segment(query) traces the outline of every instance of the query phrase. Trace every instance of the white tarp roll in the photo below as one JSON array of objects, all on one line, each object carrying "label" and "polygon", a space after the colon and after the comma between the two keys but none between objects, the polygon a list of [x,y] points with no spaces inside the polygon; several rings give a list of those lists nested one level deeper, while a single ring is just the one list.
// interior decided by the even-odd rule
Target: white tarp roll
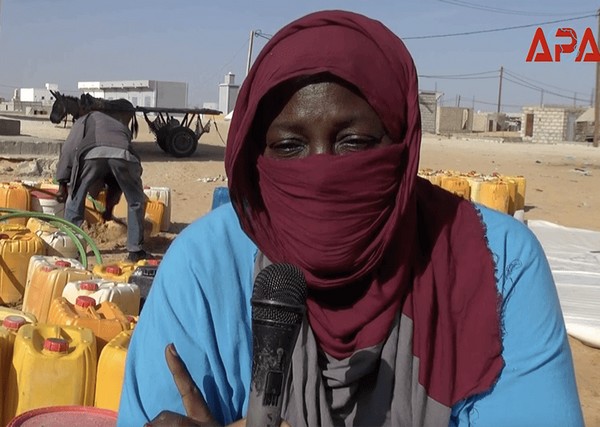
[{"label": "white tarp roll", "polygon": [[570,335],[590,346],[600,348],[600,232],[583,229],[565,227],[550,222],[537,220],[531,220],[526,223],[540,241],[548,259],[557,288],[561,306],[565,320],[567,331]]}]

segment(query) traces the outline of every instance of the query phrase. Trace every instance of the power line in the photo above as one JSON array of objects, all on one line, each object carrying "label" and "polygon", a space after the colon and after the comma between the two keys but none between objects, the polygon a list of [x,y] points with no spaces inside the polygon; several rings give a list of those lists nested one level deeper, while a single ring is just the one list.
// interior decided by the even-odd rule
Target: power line
[{"label": "power line", "polygon": [[419,78],[430,78],[434,79],[461,80],[473,80],[492,79],[497,79],[497,76],[490,76],[468,77],[460,77],[440,76],[439,76],[418,75]]},{"label": "power line", "polygon": [[[491,71],[486,71],[474,73],[451,74],[441,75],[431,75],[419,74],[418,77],[422,78],[445,79],[477,79],[496,78],[498,72],[496,69]],[[494,74],[493,76],[489,76],[489,74]]]},{"label": "power line", "polygon": [[576,99],[574,96],[568,96],[551,91],[529,84],[518,82],[520,81],[513,80],[507,77],[504,78],[504,79],[514,84],[534,90],[536,90],[542,92],[542,90],[544,94],[549,94],[562,98],[571,100]]},{"label": "power line", "polygon": [[404,40],[414,40],[427,39],[451,37],[472,35],[485,33],[498,32],[533,27],[564,22],[584,19],[597,16],[597,13],[594,13],[581,16],[537,23],[491,29],[454,33],[420,36],[400,37]]},{"label": "power line", "polygon": [[588,97],[587,96],[590,94],[587,94],[563,88],[546,83],[527,77],[505,69],[505,72],[513,77],[521,80],[527,82],[527,81],[536,83],[543,86],[548,87],[562,91],[580,95]]},{"label": "power line", "polygon": [[578,15],[592,13],[595,11],[560,13],[547,13],[536,11],[528,11],[508,9],[482,5],[462,0],[437,0],[440,2],[471,9],[503,14],[527,16],[561,16]]}]

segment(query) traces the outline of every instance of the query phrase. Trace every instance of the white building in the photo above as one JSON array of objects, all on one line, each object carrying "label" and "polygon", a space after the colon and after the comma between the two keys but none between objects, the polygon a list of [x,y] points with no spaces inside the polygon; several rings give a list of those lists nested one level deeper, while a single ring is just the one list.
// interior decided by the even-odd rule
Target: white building
[{"label": "white building", "polygon": [[26,102],[33,102],[40,103],[43,105],[50,105],[54,102],[54,98],[50,92],[50,90],[58,91],[58,85],[56,84],[46,83],[44,88],[20,88],[15,94],[19,98],[15,101]]},{"label": "white building", "polygon": [[152,80],[125,80],[123,81],[108,81],[86,82],[78,82],[78,89],[95,97],[106,99],[118,99],[123,98],[129,100],[134,106],[147,107],[180,108],[187,108],[188,98],[188,84],[183,82],[172,82]]},{"label": "white building", "polygon": [[230,72],[224,76],[225,78],[224,83],[219,84],[219,102],[218,109],[225,115],[233,111],[237,98],[239,91],[239,85],[235,85],[235,75]]}]

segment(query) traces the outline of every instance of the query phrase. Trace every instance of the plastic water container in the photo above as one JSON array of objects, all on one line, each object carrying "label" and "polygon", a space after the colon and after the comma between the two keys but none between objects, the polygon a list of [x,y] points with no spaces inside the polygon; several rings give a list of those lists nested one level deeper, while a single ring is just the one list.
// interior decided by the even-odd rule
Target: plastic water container
[{"label": "plastic water container", "polygon": [[9,423],[7,427],[62,427],[66,426],[89,427],[116,427],[117,415],[115,411],[87,406],[51,406],[53,407],[40,408],[28,411],[16,417]]},{"label": "plastic water container", "polygon": [[97,348],[99,354],[104,346],[119,333],[130,328],[130,320],[119,308],[116,304],[107,301],[97,304],[93,298],[85,296],[78,296],[75,304],[69,303],[63,296],[52,301],[47,323],[58,325],[66,325],[83,327],[91,330],[94,334],[96,338]]},{"label": "plastic water container", "polygon": [[129,315],[138,316],[140,307],[140,289],[137,284],[116,282],[103,279],[85,279],[87,280],[74,281],[67,283],[61,295],[70,303],[75,304],[78,297],[83,295],[93,298],[97,304],[107,301],[111,302],[117,305],[125,315]]},{"label": "plastic water container", "polygon": [[7,394],[4,403],[3,420],[5,425],[17,415],[33,409],[58,405],[93,405],[93,396],[95,388],[97,361],[96,340],[91,330],[79,327],[44,325],[23,325],[15,337],[13,356],[6,389]]},{"label": "plastic water container", "polygon": [[165,205],[163,202],[156,200],[148,200],[146,204],[145,215],[145,220],[151,223],[152,227],[150,233],[151,237],[157,235],[160,231],[163,218],[165,210]]},{"label": "plastic water container", "polygon": [[473,203],[474,202],[480,203],[480,188],[481,184],[484,180],[480,177],[468,177],[466,178],[469,184],[470,188],[470,199]]},{"label": "plastic water container", "polygon": [[508,186],[509,195],[508,196],[508,202],[507,213],[510,215],[514,215],[516,208],[517,188],[517,184],[515,180],[505,177],[501,177],[501,181],[506,183]]},{"label": "plastic water container", "polygon": [[95,277],[113,281],[118,282],[127,283],[129,278],[137,266],[136,263],[130,262],[115,262],[117,263],[105,264],[97,264],[93,266],[92,271]]},{"label": "plastic water container", "polygon": [[466,178],[459,176],[442,176],[441,181],[441,187],[448,191],[461,197],[467,200],[470,200],[470,186],[468,181]]},{"label": "plastic water container", "polygon": [[65,260],[56,260],[39,263],[33,269],[25,290],[22,310],[35,316],[40,323],[47,323],[51,304],[54,299],[61,297],[66,284],[69,282],[90,279],[92,278],[92,273],[82,268],[78,268],[77,264]]},{"label": "plastic water container", "polygon": [[145,187],[144,192],[149,200],[154,200],[162,202],[164,205],[164,212],[160,226],[160,231],[168,231],[170,227],[171,221],[171,212],[172,208],[171,193],[171,189],[167,187],[154,187]]},{"label": "plastic water container", "polygon": [[519,220],[524,221],[525,198],[526,190],[526,181],[525,177],[521,176],[509,176],[508,179],[513,180],[516,184],[516,192],[514,204],[514,211],[513,216]]},{"label": "plastic water container", "polygon": [[492,181],[484,181],[480,186],[479,196],[480,198],[480,203],[490,208],[506,213],[508,212],[510,192],[509,191],[509,185],[505,182],[497,180]]},{"label": "plastic water container", "polygon": [[0,303],[5,304],[18,302],[22,299],[25,289],[27,275],[27,271],[30,258],[35,255],[43,255],[45,251],[44,243],[39,237],[23,226],[14,224],[0,224],[0,260],[2,260],[2,268],[0,268]]},{"label": "plastic water container", "polygon": [[[6,384],[8,380],[9,370],[12,360],[15,337],[21,327],[28,323],[25,317],[21,316],[11,315],[3,319],[2,323],[0,326],[0,402],[4,402],[7,391]],[[0,405],[0,421],[2,418],[2,405]]]},{"label": "plastic water container", "polygon": [[23,311],[13,308],[2,306],[0,306],[0,324],[7,316],[18,316],[22,317],[26,319],[27,323],[37,323],[37,319],[32,315],[28,313],[24,313]]},{"label": "plastic water container", "polygon": [[89,224],[103,223],[104,221],[102,215],[105,209],[106,205],[106,191],[102,190],[95,199],[88,195],[85,202],[84,220]]},{"label": "plastic water container", "polygon": [[[79,253],[76,244],[66,233],[44,221],[36,218],[30,218],[27,222],[26,227],[40,237],[44,241],[46,252],[48,255],[72,258],[78,257]],[[83,238],[79,238],[80,241],[85,249],[88,245]]]},{"label": "plastic water container", "polygon": [[84,269],[83,265],[77,260],[73,258],[63,257],[59,256],[45,255],[35,255],[30,258],[28,265],[26,285],[31,281],[31,277],[34,271],[44,266],[53,266],[57,265],[63,267],[68,266],[79,269]]},{"label": "plastic water container", "polygon": [[213,210],[218,207],[222,205],[230,202],[230,199],[228,187],[216,187],[213,192],[213,196],[211,210]]},{"label": "plastic water container", "polygon": [[[28,211],[30,208],[30,195],[29,190],[20,183],[16,182],[2,182],[0,185],[0,207],[5,208],[9,208]],[[22,218],[15,218],[5,221],[10,224],[16,224],[25,225],[28,218],[24,217]]]},{"label": "plastic water container", "polygon": [[56,194],[57,190],[44,189],[44,191],[36,190],[31,190],[30,194],[31,196],[31,210],[37,212],[41,212],[47,214],[54,215],[58,217],[63,217],[65,207],[64,203],[59,203],[54,196],[46,193],[49,192]]},{"label": "plastic water container", "polygon": [[130,330],[122,332],[116,336],[105,346],[100,355],[98,363],[97,376],[94,406],[111,410],[118,411],[119,404],[125,369],[125,362],[129,344],[133,331]]},{"label": "plastic water container", "polygon": [[148,295],[158,269],[159,264],[159,260],[146,260],[146,264],[141,265],[137,266],[129,278],[129,282],[137,284],[140,290],[140,296],[141,300],[140,305],[140,311],[143,306]]}]

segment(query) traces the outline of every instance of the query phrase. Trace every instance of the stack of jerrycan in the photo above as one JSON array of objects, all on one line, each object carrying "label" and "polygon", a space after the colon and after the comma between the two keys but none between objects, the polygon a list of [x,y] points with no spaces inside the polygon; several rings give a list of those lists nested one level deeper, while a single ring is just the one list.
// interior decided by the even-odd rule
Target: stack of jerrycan
[{"label": "stack of jerrycan", "polygon": [[44,242],[39,237],[23,226],[14,224],[6,224],[0,223],[0,259],[2,263],[0,270],[0,303],[7,304],[19,302],[23,297],[26,285],[27,271],[30,258],[36,255],[43,255],[45,252]]},{"label": "stack of jerrycan", "polygon": [[101,408],[118,411],[122,385],[124,377],[126,356],[133,331],[129,330],[120,333],[116,336],[105,346],[100,355],[98,363],[94,406]]},{"label": "stack of jerrycan", "polygon": [[[0,207],[22,210],[26,211],[30,210],[31,203],[29,190],[19,182],[2,182],[0,185]],[[14,218],[7,221],[10,224],[18,224],[24,226],[28,218],[24,217],[22,218]]]},{"label": "stack of jerrycan", "polygon": [[64,405],[93,405],[97,367],[97,357],[96,340],[91,330],[75,326],[62,326],[43,324],[26,324],[19,329],[14,341],[13,354],[5,390],[6,394],[3,409],[3,426],[16,416],[32,409]]},{"label": "stack of jerrycan", "polygon": [[79,296],[87,296],[92,298],[99,304],[108,301],[117,305],[125,315],[135,316],[139,315],[140,303],[140,289],[137,284],[119,282],[103,279],[85,279],[87,280],[71,281],[65,285],[62,295],[69,303],[74,304]]},{"label": "stack of jerrycan", "polygon": [[8,378],[12,361],[15,337],[21,327],[28,323],[28,319],[24,316],[12,314],[3,318],[0,327],[0,422],[3,418],[2,414],[3,412],[2,404],[7,398],[7,396],[10,392],[7,387]]},{"label": "stack of jerrycan", "polygon": [[[78,256],[78,250],[75,243],[65,232],[61,231],[56,227],[51,225],[47,222],[36,218],[29,218],[26,225],[28,229],[37,235],[43,240],[46,250],[46,255],[58,256],[68,258],[74,258]],[[80,239],[79,239],[85,249],[87,243],[81,237]]]},{"label": "stack of jerrycan", "polygon": [[52,256],[32,256],[29,263],[28,274],[23,301],[23,311],[34,315],[40,323],[47,323],[50,307],[53,300],[62,296],[66,284],[73,281],[92,279],[92,273],[84,268],[82,264],[75,259]]},{"label": "stack of jerrycan", "polygon": [[132,323],[130,318],[124,314],[120,308],[114,303],[107,301],[97,304],[93,297],[80,295],[76,299],[75,304],[71,304],[66,298],[62,297],[57,298],[52,301],[48,318],[48,323],[56,325],[65,325],[76,326],[90,329],[96,337],[97,349],[99,354],[107,343],[122,331],[130,329]]},{"label": "stack of jerrycan", "polygon": [[523,220],[525,203],[526,179],[522,176],[510,176],[497,174],[483,175],[473,171],[466,173],[451,171],[435,171],[428,169],[419,170],[419,176],[428,180],[432,183],[441,187],[468,200],[514,216],[518,219]]}]

